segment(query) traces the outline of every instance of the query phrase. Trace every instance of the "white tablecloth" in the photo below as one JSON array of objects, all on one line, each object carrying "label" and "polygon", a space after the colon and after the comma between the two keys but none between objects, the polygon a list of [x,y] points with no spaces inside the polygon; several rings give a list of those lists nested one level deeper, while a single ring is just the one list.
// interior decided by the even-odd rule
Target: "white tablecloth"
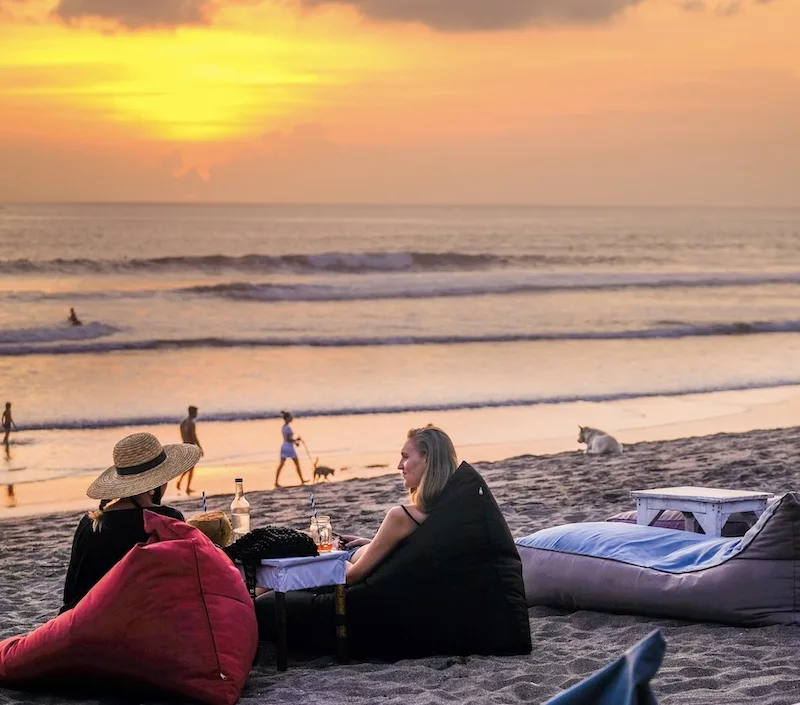
[{"label": "white tablecloth", "polygon": [[348,551],[331,551],[318,556],[277,559],[263,559],[261,568],[257,570],[256,586],[283,592],[320,587],[324,586],[345,584],[346,563]]}]

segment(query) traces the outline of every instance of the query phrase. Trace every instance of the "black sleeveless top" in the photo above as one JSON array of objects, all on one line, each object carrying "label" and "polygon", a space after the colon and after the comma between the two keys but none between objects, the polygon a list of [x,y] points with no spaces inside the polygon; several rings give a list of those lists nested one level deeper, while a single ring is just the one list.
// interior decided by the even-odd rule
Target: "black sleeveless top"
[{"label": "black sleeveless top", "polygon": [[[73,540],[72,551],[64,588],[64,603],[59,612],[68,610],[75,606],[101,578],[137,544],[147,541],[148,537],[144,530],[143,511],[141,508],[108,511],[103,518],[103,528],[95,532],[92,527],[92,520],[85,514],[80,521]],[[184,520],[182,513],[168,506],[153,505],[145,508],[150,511],[179,520]]]},{"label": "black sleeveless top", "polygon": [[404,505],[400,505],[403,510],[407,515],[417,526],[421,526],[421,522],[420,522],[413,517],[409,511]]}]

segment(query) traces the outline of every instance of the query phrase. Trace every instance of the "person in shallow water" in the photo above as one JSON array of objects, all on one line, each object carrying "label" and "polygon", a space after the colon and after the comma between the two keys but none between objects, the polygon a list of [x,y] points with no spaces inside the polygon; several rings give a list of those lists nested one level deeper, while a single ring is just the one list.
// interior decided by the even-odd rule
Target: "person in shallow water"
[{"label": "person in shallow water", "polygon": [[68,322],[74,326],[81,326],[82,322],[77,316],[75,312],[74,308],[70,308],[70,314],[68,318]]},{"label": "person in shallow water", "polygon": [[0,423],[4,432],[3,443],[8,451],[10,433],[12,429],[18,430],[16,425],[12,417],[11,402],[6,402],[4,411]]}]

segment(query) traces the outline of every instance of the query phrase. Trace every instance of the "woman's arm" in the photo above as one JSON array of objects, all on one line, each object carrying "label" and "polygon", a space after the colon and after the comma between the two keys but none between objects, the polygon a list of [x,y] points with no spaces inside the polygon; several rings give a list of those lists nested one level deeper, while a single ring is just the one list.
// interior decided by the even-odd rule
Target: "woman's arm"
[{"label": "woman's arm", "polygon": [[354,557],[356,561],[347,564],[347,584],[353,584],[365,578],[393,551],[400,542],[414,531],[416,525],[406,514],[400,506],[389,510],[373,540],[361,548]]},{"label": "woman's arm", "polygon": [[73,539],[70,559],[65,580],[63,595],[63,605],[60,610],[60,613],[73,607],[78,600],[77,596],[79,591],[78,582],[79,567],[83,558],[83,521],[80,522]]}]

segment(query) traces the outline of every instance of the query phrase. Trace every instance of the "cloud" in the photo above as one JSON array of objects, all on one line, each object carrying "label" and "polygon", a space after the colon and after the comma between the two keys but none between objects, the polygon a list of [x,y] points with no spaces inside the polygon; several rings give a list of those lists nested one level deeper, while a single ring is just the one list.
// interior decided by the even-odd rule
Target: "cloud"
[{"label": "cloud", "polygon": [[84,144],[68,144],[25,138],[0,136],[0,201],[104,201],[121,202],[131,200],[180,202],[204,197],[206,182],[195,168],[186,164],[181,154],[176,152],[166,154],[160,157],[151,153],[154,148],[145,148],[133,158],[130,153],[113,147]]},{"label": "cloud", "polygon": [[402,143],[353,143],[329,133],[321,124],[306,124],[239,145],[236,152],[224,152],[195,161],[191,155],[156,145],[115,147],[87,144],[67,145],[17,137],[0,138],[0,201],[203,201],[233,203],[523,203],[631,205],[717,204],[800,207],[800,132],[800,81],[792,73],[732,72],[701,74],[695,84],[676,83],[666,95],[673,108],[657,111],[612,110],[562,116],[527,133],[467,136],[456,139],[409,140]]},{"label": "cloud", "polygon": [[130,30],[145,28],[172,27],[183,25],[193,25],[206,24],[209,20],[209,11],[211,7],[211,0],[60,0],[54,11],[55,15],[69,23],[74,23],[85,18],[94,18],[112,21]]},{"label": "cloud", "polygon": [[732,0],[734,1],[721,3],[716,7],[715,12],[719,17],[729,17],[740,13],[743,9],[741,0]]},{"label": "cloud", "polygon": [[[648,0],[58,0],[53,14],[68,24],[77,24],[84,19],[90,18],[108,21],[130,30],[210,24],[215,12],[226,5],[292,2],[305,10],[331,5],[350,6],[364,16],[375,21],[419,23],[441,32],[474,32],[503,30],[532,26],[578,25],[606,23],[627,10]],[[715,5],[705,0],[676,0],[676,4],[685,11],[697,13],[712,11],[719,16],[731,16],[743,9],[744,0],[718,0]],[[23,5],[29,0],[0,0],[0,9]],[[767,5],[776,0],[751,0],[752,4]]]},{"label": "cloud", "polygon": [[706,2],[703,0],[686,0],[680,3],[680,7],[685,11],[690,12],[705,12],[707,9]]},{"label": "cloud", "polygon": [[[681,0],[676,4],[685,11],[695,13],[713,12],[716,16],[723,17],[730,17],[741,13],[745,8],[745,4],[744,0],[721,0],[715,4],[710,3],[705,0]],[[767,5],[772,3],[776,0],[752,0],[751,4],[758,5]]]},{"label": "cloud", "polygon": [[510,29],[531,25],[580,24],[602,23],[608,21],[628,8],[638,4],[643,0],[300,0],[300,4],[306,8],[335,4],[352,6],[366,17],[381,21],[397,21],[422,23],[436,30],[448,32],[483,31]]}]

